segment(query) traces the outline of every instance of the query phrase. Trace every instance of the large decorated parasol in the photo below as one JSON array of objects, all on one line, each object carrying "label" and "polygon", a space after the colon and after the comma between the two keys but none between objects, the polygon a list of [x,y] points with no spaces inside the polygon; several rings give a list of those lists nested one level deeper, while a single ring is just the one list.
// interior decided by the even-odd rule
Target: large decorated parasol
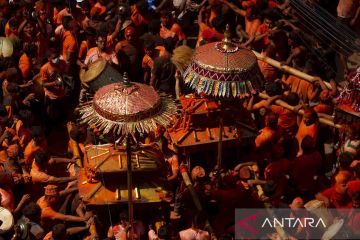
[{"label": "large decorated parasol", "polygon": [[171,116],[176,113],[177,107],[174,101],[168,96],[164,94],[158,94],[153,87],[144,84],[136,83],[129,83],[124,75],[124,82],[120,82],[107,85],[101,88],[96,92],[92,101],[86,103],[79,108],[80,116],[80,122],[90,125],[94,125],[105,134],[112,132],[117,135],[123,135],[136,132],[145,133],[155,130],[158,125],[167,126],[171,120]]},{"label": "large decorated parasol", "polygon": [[260,90],[263,84],[262,77],[257,62],[256,56],[249,50],[241,47],[230,40],[229,26],[224,33],[225,37],[223,41],[211,43],[198,47],[196,50],[191,63],[184,73],[183,75],[185,83],[192,89],[199,93],[205,93],[206,95],[225,98],[242,98],[251,94],[252,90]]}]

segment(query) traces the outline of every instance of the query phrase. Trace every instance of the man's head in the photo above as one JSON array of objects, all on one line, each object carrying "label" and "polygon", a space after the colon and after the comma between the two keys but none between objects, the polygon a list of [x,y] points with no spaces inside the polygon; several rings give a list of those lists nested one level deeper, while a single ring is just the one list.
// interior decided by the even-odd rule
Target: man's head
[{"label": "man's head", "polygon": [[134,42],[136,39],[136,34],[135,29],[131,26],[130,26],[126,28],[125,31],[125,39],[129,42]]},{"label": "man's head", "polygon": [[17,159],[19,155],[19,148],[17,144],[14,144],[10,145],[7,149],[7,154],[10,159]]},{"label": "man's head", "polygon": [[39,167],[44,168],[45,168],[49,160],[49,158],[47,154],[45,152],[41,151],[35,154],[35,162]]},{"label": "man's head", "polygon": [[41,142],[43,138],[43,134],[42,130],[40,126],[34,126],[30,127],[30,136],[35,143],[39,144]]},{"label": "man's head", "polygon": [[122,225],[127,225],[129,218],[128,212],[127,210],[123,210],[119,215],[120,221]]},{"label": "man's head", "polygon": [[317,121],[318,117],[316,112],[311,108],[309,108],[304,111],[303,120],[306,126],[309,126],[313,124]]},{"label": "man's head", "polygon": [[198,214],[197,212],[193,218],[192,223],[192,225],[193,227],[199,229],[203,229],[205,227],[206,221],[206,215],[202,212],[198,212]]},{"label": "man's head", "polygon": [[45,193],[44,194],[45,198],[50,204],[51,205],[55,204],[57,201],[59,196],[58,187],[55,185],[48,185],[43,189],[45,189]]},{"label": "man's head", "polygon": [[355,208],[360,208],[360,191],[358,191],[352,194],[352,207]]},{"label": "man's head", "polygon": [[98,34],[96,38],[96,44],[99,49],[99,50],[103,51],[105,50],[106,42],[106,37],[102,34]]},{"label": "man's head", "polygon": [[147,39],[144,43],[144,48],[145,54],[146,54],[151,57],[151,55],[152,57],[155,51],[155,41],[151,39]]},{"label": "man's head", "polygon": [[303,139],[301,143],[301,147],[305,154],[306,153],[311,152],[315,147],[315,142],[313,138],[311,136],[307,135],[303,138]]},{"label": "man's head", "polygon": [[34,202],[30,202],[23,208],[22,212],[25,217],[34,222],[39,222],[40,220],[41,213],[41,209],[38,204],[37,204]]},{"label": "man's head", "polygon": [[34,43],[29,43],[31,44],[26,44],[24,47],[24,52],[29,58],[33,58],[36,57],[38,48],[37,47]]},{"label": "man's head", "polygon": [[335,191],[338,193],[343,194],[347,191],[348,185],[347,187],[347,183],[351,180],[352,176],[351,172],[344,170],[340,170],[336,176],[335,177]]},{"label": "man's head", "polygon": [[52,227],[52,236],[54,240],[66,240],[67,238],[66,228],[65,224],[57,224]]},{"label": "man's head", "polygon": [[162,12],[161,10],[160,16],[160,20],[162,25],[168,28],[171,27],[172,20],[172,16],[171,12],[167,10],[163,10]]},{"label": "man's head", "polygon": [[206,176],[204,168],[203,168],[200,166],[196,166],[192,169],[191,174],[192,181],[197,182],[202,179]]},{"label": "man's head", "polygon": [[91,27],[87,27],[84,32],[85,36],[87,41],[91,43],[95,43],[96,34],[96,30],[95,29]]},{"label": "man's head", "polygon": [[300,99],[297,93],[294,92],[290,92],[287,96],[284,97],[284,101],[290,105],[293,106],[297,106],[299,103]]},{"label": "man's head", "polygon": [[53,48],[50,48],[49,50],[48,61],[50,64],[50,65],[54,66],[58,66],[60,61],[60,56],[57,50]]}]

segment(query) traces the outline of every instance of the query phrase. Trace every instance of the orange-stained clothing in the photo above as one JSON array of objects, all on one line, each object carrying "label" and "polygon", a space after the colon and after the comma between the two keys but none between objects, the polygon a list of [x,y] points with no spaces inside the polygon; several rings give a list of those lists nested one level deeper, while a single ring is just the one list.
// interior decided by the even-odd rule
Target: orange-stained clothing
[{"label": "orange-stained clothing", "polygon": [[303,120],[302,120],[299,126],[298,132],[297,132],[296,136],[295,136],[298,142],[299,146],[299,151],[302,152],[301,147],[302,140],[307,136],[309,136],[313,138],[315,145],[317,141],[318,131],[318,124],[316,123],[306,126],[306,125]]},{"label": "orange-stained clothing", "polygon": [[56,25],[58,25],[62,24],[62,18],[65,16],[71,16],[71,13],[67,10],[69,9],[66,8],[62,9],[62,10],[58,12],[57,11],[55,12],[54,10],[54,21]]},{"label": "orange-stained clothing", "polygon": [[[242,5],[243,8],[248,8],[256,5],[257,1],[258,0],[248,0],[246,1],[242,1],[241,5]],[[269,0],[268,3],[268,8],[277,8],[278,6],[279,5],[275,2],[271,0]]]},{"label": "orange-stained clothing", "polygon": [[[269,31],[268,27],[264,24],[261,24],[257,29],[257,34],[260,35],[264,34],[269,32]],[[270,44],[270,40],[268,34],[266,35],[262,38],[262,47],[264,48]]]},{"label": "orange-stained clothing", "polygon": [[284,139],[292,138],[296,133],[298,129],[297,122],[297,117],[296,113],[281,106],[279,106],[274,104],[270,107],[272,111],[278,115],[278,133],[280,137],[284,137]]},{"label": "orange-stained clothing", "polygon": [[196,45],[196,47],[200,46],[200,43],[203,39],[203,32],[206,30],[211,31],[214,37],[217,41],[221,41],[224,37],[224,35],[223,34],[218,32],[210,27],[204,23],[200,23],[199,26],[199,30],[198,39]]},{"label": "orange-stained clothing", "polygon": [[34,184],[39,183],[46,183],[53,177],[46,173],[46,171],[41,170],[37,163],[34,161],[33,161],[31,169],[30,174],[32,178],[32,181]]},{"label": "orange-stained clothing", "polygon": [[150,20],[145,17],[142,15],[140,13],[135,4],[133,5],[132,5],[130,9],[131,13],[131,19],[135,26],[146,25],[150,23]]},{"label": "orange-stained clothing", "polygon": [[258,132],[260,133],[255,139],[255,146],[258,148],[267,146],[275,141],[276,137],[276,131],[268,127],[265,127]]},{"label": "orange-stained clothing", "polygon": [[278,75],[278,71],[277,68],[276,68],[264,61],[260,60],[258,60],[258,63],[260,70],[264,77],[264,80],[267,82],[272,82],[276,80]]},{"label": "orange-stained clothing", "polygon": [[16,123],[15,127],[16,135],[18,136],[19,140],[19,145],[22,151],[23,150],[24,150],[28,143],[29,143],[30,139],[30,132],[28,128],[24,126],[22,121],[20,120],[19,119]]},{"label": "orange-stained clothing", "polygon": [[166,28],[165,26],[161,25],[160,32],[160,37],[164,39],[169,38],[169,37],[173,38],[176,36],[177,36],[179,41],[184,40],[186,37],[182,30],[180,25],[174,22],[170,28],[171,29]]},{"label": "orange-stained clothing", "polygon": [[337,8],[337,13],[338,17],[345,18],[353,18],[360,4],[360,1],[358,0],[339,0],[339,2]]},{"label": "orange-stained clothing", "polygon": [[32,64],[31,63],[31,59],[25,54],[27,53],[23,53],[19,60],[19,61],[18,65],[24,79],[29,79],[31,71]]},{"label": "orange-stained clothing", "polygon": [[48,232],[43,239],[44,240],[52,240],[53,239],[52,236],[52,231],[50,232]]},{"label": "orange-stained clothing", "polygon": [[[75,35],[69,31],[65,31],[63,34],[62,41],[62,56],[65,61],[69,61],[69,57],[74,56],[74,55],[76,52],[78,47],[77,44],[77,40]],[[70,56],[67,55],[70,54]]]},{"label": "orange-stained clothing", "polygon": [[[57,74],[61,74],[65,72],[66,66],[66,62],[63,60],[59,60],[58,67],[56,68],[53,66],[48,62],[43,65],[40,70],[41,81],[44,83],[53,82],[55,79]],[[55,85],[57,86],[44,87],[45,95],[49,98],[53,100],[59,99],[65,96],[65,91],[63,87],[61,86]]]},{"label": "orange-stained clothing", "polygon": [[152,70],[154,65],[154,61],[157,57],[161,57],[165,55],[166,55],[166,51],[164,47],[162,46],[157,46],[154,51],[155,51],[154,56],[150,57],[149,55],[145,54],[142,61],[142,67],[143,69]]},{"label": "orange-stained clothing", "polygon": [[298,94],[299,98],[305,102],[310,101],[312,101],[316,96],[316,89],[313,85],[313,84],[307,81],[292,75],[291,75],[285,80],[285,84],[291,89],[291,92],[294,92]]},{"label": "orange-stained clothing", "polygon": [[47,143],[45,139],[39,146],[35,144],[33,140],[31,140],[27,145],[25,148],[24,153],[24,159],[25,163],[28,167],[30,169],[34,160],[35,154],[41,151],[45,151],[47,148]]},{"label": "orange-stained clothing", "polygon": [[5,25],[4,32],[5,30],[5,35],[6,37],[17,36],[18,34],[17,29],[13,30],[11,30],[9,24],[9,20]]}]

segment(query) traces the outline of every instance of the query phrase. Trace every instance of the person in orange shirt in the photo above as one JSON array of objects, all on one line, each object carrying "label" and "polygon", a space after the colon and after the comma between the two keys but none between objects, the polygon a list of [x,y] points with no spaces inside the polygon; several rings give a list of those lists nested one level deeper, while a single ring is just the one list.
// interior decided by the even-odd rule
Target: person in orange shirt
[{"label": "person in orange shirt", "polygon": [[96,38],[96,45],[98,46],[89,49],[85,58],[83,67],[87,68],[91,63],[97,61],[95,60],[101,59],[105,60],[111,63],[112,64],[117,65],[119,64],[118,59],[115,52],[112,50],[108,50],[105,48],[106,40],[106,36],[102,36],[100,33]]},{"label": "person in orange shirt", "polygon": [[30,174],[32,178],[32,182],[35,184],[58,184],[65,183],[76,180],[78,176],[64,177],[58,177],[52,176],[47,173],[47,169],[49,165],[51,165],[61,163],[74,163],[77,161],[73,159],[57,158],[49,158],[47,154],[44,152],[40,151],[35,154],[35,160],[33,161],[31,169]]},{"label": "person in orange shirt", "polygon": [[71,17],[67,16],[63,18],[63,26],[65,31],[64,32],[62,38],[62,45],[61,52],[62,58],[65,62],[69,63],[73,63],[76,62],[76,55],[78,48],[76,33],[78,29],[78,25],[77,22]]},{"label": "person in orange shirt", "polygon": [[[277,68],[274,67],[266,62],[259,59],[258,62],[258,63],[260,70],[264,77],[264,80],[267,82],[271,82],[275,81],[278,77],[279,72]],[[276,50],[274,46],[273,45],[269,45],[265,50],[265,51],[261,53],[262,55],[266,57],[272,58],[274,59],[276,55]]]},{"label": "person in orange shirt", "polygon": [[60,213],[56,207],[60,202],[60,198],[76,190],[77,189],[67,189],[60,192],[58,191],[58,187],[54,185],[46,185],[45,190],[44,196],[38,199],[37,203],[41,209],[41,224],[45,231],[50,230],[51,226],[53,226],[56,221],[75,222],[84,222],[88,219],[84,216],[79,216],[67,215]]},{"label": "person in orange shirt", "polygon": [[142,67],[144,71],[144,83],[148,84],[150,80],[150,75],[154,65],[154,60],[157,58],[165,55],[165,48],[162,46],[155,46],[155,41],[154,41],[150,39],[146,41],[145,40],[144,47],[145,54],[142,61]]},{"label": "person in orange shirt", "polygon": [[260,148],[264,149],[268,146],[272,145],[276,141],[277,137],[276,130],[278,121],[277,116],[273,113],[268,113],[265,118],[265,127],[258,132],[260,133],[255,139],[255,147],[259,149]]},{"label": "person in orange shirt", "polygon": [[31,78],[32,78],[32,67],[33,58],[35,58],[37,54],[37,48],[35,44],[29,44],[24,46],[24,52],[20,58],[19,61],[18,66],[19,64],[19,68],[22,74],[22,76],[25,81],[30,79]]},{"label": "person in orange shirt", "polygon": [[318,131],[318,117],[316,113],[312,108],[307,108],[304,112],[303,118],[299,126],[299,128],[297,133],[295,137],[297,141],[297,145],[298,149],[297,156],[301,156],[303,153],[303,151],[301,147],[302,140],[307,136],[309,136],[313,138],[315,144],[317,143]]},{"label": "person in orange shirt", "polygon": [[62,88],[57,80],[57,75],[61,75],[65,73],[67,69],[66,62],[62,60],[56,49],[52,48],[50,50],[49,48],[49,53],[48,62],[43,65],[40,70],[40,75],[43,87],[44,87],[45,94],[48,98],[53,99],[57,99],[62,98],[64,93]]},{"label": "person in orange shirt", "polygon": [[162,11],[160,15],[161,26],[160,31],[160,37],[164,39],[169,38],[169,37],[173,38],[177,37],[178,41],[182,41],[186,39],[186,37],[182,30],[181,26],[173,21],[172,15],[171,12],[167,11]]},{"label": "person in orange shirt", "polygon": [[28,171],[30,171],[32,164],[34,160],[35,154],[41,151],[46,151],[47,149],[47,143],[46,139],[43,134],[42,130],[40,126],[32,126],[30,129],[30,135],[31,139],[29,143],[26,146],[24,152],[24,161],[27,167]]},{"label": "person in orange shirt", "polygon": [[81,42],[78,55],[77,64],[82,68],[86,67],[85,66],[84,62],[87,55],[87,53],[91,48],[96,47],[96,31],[94,28],[90,27],[87,27],[84,32],[86,40],[85,38],[85,40]]}]

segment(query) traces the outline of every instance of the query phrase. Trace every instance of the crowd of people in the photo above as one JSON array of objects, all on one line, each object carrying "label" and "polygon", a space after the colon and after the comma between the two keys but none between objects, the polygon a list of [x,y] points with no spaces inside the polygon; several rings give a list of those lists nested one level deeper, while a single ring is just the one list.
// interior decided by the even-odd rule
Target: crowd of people
[{"label": "crowd of people", "polygon": [[[0,78],[2,89],[0,96],[0,205],[12,213],[16,223],[11,230],[0,235],[0,239],[109,239],[124,240],[132,231],[134,239],[179,239],[184,240],[209,239],[216,235],[220,239],[234,239],[234,212],[236,208],[262,208],[270,202],[273,207],[304,208],[305,203],[313,199],[321,201],[329,208],[358,208],[360,199],[359,161],[360,151],[360,120],[343,124],[343,128],[338,129],[319,123],[320,118],[331,119],[335,109],[339,83],[349,81],[347,56],[337,50],[336,42],[326,42],[306,30],[289,0],[244,0],[170,1],[141,0],[135,1],[110,0],[0,0],[0,42],[11,40],[12,47],[10,56],[4,56],[5,43],[0,45]],[[79,167],[70,144],[66,124],[69,120],[76,121],[75,108],[81,100],[83,89],[79,76],[80,70],[88,70],[96,60],[103,59],[122,74],[126,71],[130,80],[147,84],[176,98],[190,92],[179,80],[182,75],[171,60],[176,48],[186,46],[190,49],[212,42],[222,41],[227,23],[234,39],[242,47],[255,50],[266,56],[317,78],[313,83],[286,73],[264,61],[257,61],[264,80],[264,91],[270,98],[262,99],[257,91],[244,99],[240,108],[246,108],[260,130],[241,161],[257,162],[250,167],[242,167],[237,161],[228,166],[196,166],[190,169],[193,186],[203,208],[203,212],[196,212],[192,196],[182,182],[179,168],[185,159],[166,146],[171,143],[162,130],[158,137],[165,160],[170,167],[167,180],[171,186],[172,218],[160,210],[156,215],[163,216],[155,221],[139,215],[130,227],[126,210],[117,213],[117,225],[96,217],[77,196],[77,171]],[[307,0],[308,4],[317,4],[334,16],[333,21],[357,33],[360,28],[360,2],[355,0],[328,1],[324,0]],[[89,144],[101,143],[107,140],[96,127],[78,126],[70,132],[70,139],[78,141],[81,152]],[[350,210],[344,226],[349,236],[360,238],[359,213]],[[257,185],[262,185],[265,195],[260,197],[255,194]],[[292,110],[276,104],[279,99],[291,106]],[[293,234],[294,239],[304,237],[303,229]],[[143,226],[150,223],[149,229]]]}]

